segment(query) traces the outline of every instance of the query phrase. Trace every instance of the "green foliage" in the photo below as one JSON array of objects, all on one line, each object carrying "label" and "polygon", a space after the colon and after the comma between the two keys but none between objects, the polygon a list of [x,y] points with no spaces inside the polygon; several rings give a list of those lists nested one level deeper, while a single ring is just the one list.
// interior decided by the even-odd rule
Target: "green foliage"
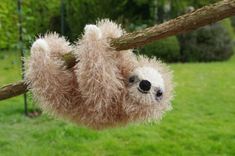
[{"label": "green foliage", "polygon": [[235,32],[235,16],[232,16],[231,19],[231,23],[234,29]]},{"label": "green foliage", "polygon": [[153,23],[153,19],[154,13],[152,12],[154,5],[154,0],[122,0],[124,1],[116,0],[95,1],[93,0],[72,0],[70,1],[66,1],[66,8],[67,12],[66,21],[68,25],[69,32],[67,32],[67,36],[69,36],[71,40],[76,40],[79,35],[83,30],[85,24],[90,23],[95,23],[99,19],[108,18],[118,22],[118,23],[122,23],[123,27],[134,30],[133,25],[139,26],[143,24],[149,24]]},{"label": "green foliage", "polygon": [[[57,16],[59,16],[60,6],[60,1],[56,0],[45,0],[41,1],[29,0],[23,0],[22,7],[22,14],[23,38],[26,47],[28,50],[31,43],[33,39],[34,41],[35,36],[39,34],[43,34],[48,31],[52,31],[55,29],[55,25],[60,25],[60,23],[53,23],[52,19]],[[1,0],[0,7],[0,49],[3,49],[16,48],[16,47],[18,43],[19,34],[18,29],[18,24],[19,26],[18,20],[17,1],[7,0]]]},{"label": "green foliage", "polygon": [[234,40],[235,40],[235,32],[233,28],[231,19],[230,18],[226,18],[228,19],[225,19],[220,22],[219,22],[227,31],[230,37]]},{"label": "green foliage", "polygon": [[[65,4],[65,35],[72,41],[77,40],[82,32],[85,24],[94,23],[97,19],[108,18],[120,23],[128,31],[133,31],[145,28],[157,23],[161,23],[167,20],[180,15],[186,12],[188,7],[198,8],[215,2],[218,0],[184,0],[180,1],[170,0],[109,0],[102,1],[90,0],[64,0]],[[60,14],[61,0],[45,0],[41,1],[29,0],[23,0],[22,8],[23,18],[23,30],[24,48],[28,50],[37,36],[53,31],[60,32],[61,30],[61,19]],[[18,43],[18,22],[17,1],[9,0],[1,0],[0,7],[0,49],[5,49],[16,48]],[[143,52],[150,56],[157,56],[167,61],[176,61],[181,57],[178,55],[182,55],[183,60],[188,61],[185,59],[185,51],[179,54],[178,45],[175,37],[161,41],[148,45],[144,48]],[[229,20],[221,23],[228,33],[230,37],[234,37],[234,33],[232,31]],[[205,48],[204,51],[211,50],[210,44],[208,48],[205,44],[200,48]],[[234,17],[231,18],[233,26],[235,22]],[[185,49],[183,44],[180,44],[181,50]],[[198,60],[198,58],[190,58],[190,60]],[[228,41],[224,36],[225,41],[220,41],[224,43]],[[156,49],[161,49],[160,51],[156,52]],[[221,34],[215,35],[216,36],[222,36]],[[192,35],[194,36],[200,38],[196,35]],[[191,51],[193,49],[187,48]]]},{"label": "green foliage", "polygon": [[191,7],[194,9],[196,9],[204,6],[213,3],[217,2],[219,0],[176,0],[157,0],[156,3],[157,3],[156,12],[157,12],[156,15],[158,17],[154,18],[156,19],[158,23],[162,23],[163,21],[171,19],[183,14],[187,12],[188,8]]},{"label": "green foliage", "polygon": [[[175,64],[170,65],[174,72],[174,79],[176,84],[176,95],[173,104],[173,110],[167,114],[158,124],[134,124],[121,128],[116,128],[100,131],[94,131],[83,127],[77,126],[62,120],[49,117],[45,114],[36,118],[28,118],[23,115],[23,99],[21,96],[0,102],[0,156],[10,156],[14,155],[21,156],[35,155],[42,156],[50,156],[54,155],[59,156],[94,155],[144,156],[169,156],[173,155],[184,156],[196,156],[235,155],[235,136],[234,132],[235,126],[235,110],[234,85],[235,73],[234,71],[235,61],[234,57],[232,61],[204,64],[205,63]],[[0,86],[21,79],[20,72],[20,64],[15,65],[7,71],[6,69],[14,59],[15,54],[13,54],[5,59],[0,61]]]},{"label": "green foliage", "polygon": [[177,38],[173,36],[163,40],[156,41],[148,45],[147,45],[141,49],[141,53],[145,54],[150,57],[154,56],[168,62],[177,62],[179,60],[180,56],[180,49],[179,44]]},{"label": "green foliage", "polygon": [[11,0],[1,0],[0,7],[0,35],[0,49],[7,49],[11,48],[16,47],[16,46],[18,39],[18,31],[17,22],[18,18],[17,13],[17,9],[16,2]]},{"label": "green foliage", "polygon": [[233,26],[232,25],[232,19],[228,18],[224,20],[223,20],[220,22],[227,31],[229,35],[232,40],[233,48],[233,53],[235,53],[235,30]]},{"label": "green foliage", "polygon": [[27,48],[28,46],[29,48],[32,42],[35,38],[35,36],[56,30],[58,31],[56,32],[60,32],[60,27],[58,29],[58,25],[60,26],[60,21],[57,21],[57,23],[53,22],[54,18],[60,17],[60,1],[56,0],[47,0],[39,1],[35,2],[35,0],[26,0],[28,1],[23,1],[22,7],[23,19],[23,26],[24,40]]},{"label": "green foliage", "polygon": [[220,61],[229,59],[232,56],[233,52],[233,45],[232,38],[229,33],[227,29],[221,24],[217,23],[207,26],[201,28],[196,31],[182,35],[178,37],[180,42],[181,48],[181,59],[183,62],[194,61]]}]

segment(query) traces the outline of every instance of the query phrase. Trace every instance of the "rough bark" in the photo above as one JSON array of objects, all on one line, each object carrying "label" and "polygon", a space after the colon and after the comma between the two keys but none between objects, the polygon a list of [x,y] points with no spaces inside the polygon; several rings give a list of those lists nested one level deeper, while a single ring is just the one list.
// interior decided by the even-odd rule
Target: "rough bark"
[{"label": "rough bark", "polygon": [[158,25],[142,30],[127,34],[117,39],[111,41],[111,45],[117,49],[118,50],[130,49],[142,46],[147,44],[148,43],[171,36],[191,31],[200,27],[203,26],[216,22],[229,16],[231,16],[235,14],[235,0],[225,0],[202,8],[194,11],[190,13],[178,17],[162,24]]},{"label": "rough bark", "polygon": [[[120,37],[121,38],[112,39],[110,44],[114,48],[119,51],[120,50],[130,49],[140,47],[148,43],[175,35],[183,33],[194,30],[198,28],[218,21],[227,17],[235,15],[235,0],[224,0],[219,2],[202,8],[174,19],[166,22],[162,24],[158,25],[138,31],[126,34]],[[16,96],[27,92],[27,86],[21,80],[20,82],[13,84],[8,85],[0,88],[0,100],[1,100]],[[73,67],[76,64],[76,60],[72,52],[62,57],[65,62],[65,65],[69,68]]]},{"label": "rough bark", "polygon": [[16,83],[12,84],[10,84],[5,86],[0,89],[0,100],[8,99],[8,98],[16,96],[23,94],[28,91],[27,89],[27,85],[25,84],[23,80]]}]

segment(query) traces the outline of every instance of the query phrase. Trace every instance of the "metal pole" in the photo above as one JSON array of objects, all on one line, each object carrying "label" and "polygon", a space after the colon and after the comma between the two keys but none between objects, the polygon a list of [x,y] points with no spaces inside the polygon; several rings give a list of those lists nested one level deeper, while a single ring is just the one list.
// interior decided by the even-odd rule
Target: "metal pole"
[{"label": "metal pole", "polygon": [[[24,73],[25,73],[24,61],[23,59],[25,55],[24,54],[23,39],[22,21],[22,7],[21,9],[22,4],[22,0],[18,0],[17,7],[18,5],[18,20],[19,36],[19,45],[21,56],[21,61],[22,75],[22,79],[26,78],[25,77]],[[28,115],[27,97],[27,95],[28,94],[24,93],[24,111],[25,115]]]},{"label": "metal pole", "polygon": [[64,9],[65,11],[64,4],[64,0],[61,0],[61,9],[60,7],[61,15],[61,34],[64,35]]}]

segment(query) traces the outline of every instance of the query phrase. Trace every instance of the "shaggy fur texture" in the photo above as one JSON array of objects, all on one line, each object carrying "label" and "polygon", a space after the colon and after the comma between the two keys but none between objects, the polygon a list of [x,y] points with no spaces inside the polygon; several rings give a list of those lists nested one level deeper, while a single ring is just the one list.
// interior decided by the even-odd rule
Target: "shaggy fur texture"
[{"label": "shaggy fur texture", "polygon": [[[109,46],[109,42],[110,38],[116,38],[121,36],[124,32],[118,25],[108,20],[102,20],[95,25],[87,25],[83,36],[74,47],[71,47],[67,41],[56,34],[50,34],[46,35],[42,38],[37,39],[32,46],[30,59],[27,63],[27,69],[26,76],[28,85],[34,96],[38,101],[43,110],[51,114],[68,119],[78,124],[82,124],[97,129],[125,124],[129,122],[156,120],[161,118],[164,112],[171,108],[170,101],[172,97],[172,86],[171,73],[167,66],[154,58],[150,59],[143,56],[138,57],[133,54],[132,50],[117,51]],[[66,70],[60,58],[62,55],[73,50],[75,55],[79,62],[73,69]]]},{"label": "shaggy fur texture", "polygon": [[[154,121],[159,119],[163,116],[164,112],[171,109],[171,103],[173,87],[172,80],[172,74],[168,67],[160,61],[154,58],[150,59],[141,55],[138,59],[138,63],[135,69],[130,73],[130,77],[135,77],[134,82],[129,82],[127,89],[128,93],[126,96],[126,100],[123,105],[125,111],[128,116],[128,120],[135,121]],[[140,88],[140,84],[142,80],[146,80],[150,82],[151,86],[150,90],[146,93],[142,93]],[[162,96],[157,96],[159,91],[161,91]]]}]

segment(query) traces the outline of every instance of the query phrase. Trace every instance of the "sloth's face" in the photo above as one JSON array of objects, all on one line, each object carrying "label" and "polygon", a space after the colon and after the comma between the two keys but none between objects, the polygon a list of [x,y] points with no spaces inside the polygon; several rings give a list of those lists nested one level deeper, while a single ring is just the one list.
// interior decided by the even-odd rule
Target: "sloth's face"
[{"label": "sloth's face", "polygon": [[151,105],[160,103],[164,96],[164,81],[161,74],[155,69],[151,67],[137,67],[130,76],[128,80],[128,86],[129,94],[133,100],[133,102],[137,100],[138,102],[144,105]]}]

